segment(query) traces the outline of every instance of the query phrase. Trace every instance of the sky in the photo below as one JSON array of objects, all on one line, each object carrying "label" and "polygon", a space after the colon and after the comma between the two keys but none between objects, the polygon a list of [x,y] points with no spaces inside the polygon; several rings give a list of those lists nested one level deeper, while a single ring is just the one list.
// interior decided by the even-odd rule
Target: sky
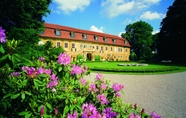
[{"label": "sky", "polygon": [[144,21],[151,25],[153,27],[153,31],[152,34],[159,32],[162,19],[165,17],[168,10],[168,7],[172,5],[174,1],[175,0],[52,0],[52,2],[49,7],[49,8],[52,12],[45,17],[43,17],[44,21],[48,23],[61,25],[63,26],[67,26],[80,29],[93,31],[120,36],[121,34],[125,32],[125,30],[126,26],[133,23],[137,21]]}]

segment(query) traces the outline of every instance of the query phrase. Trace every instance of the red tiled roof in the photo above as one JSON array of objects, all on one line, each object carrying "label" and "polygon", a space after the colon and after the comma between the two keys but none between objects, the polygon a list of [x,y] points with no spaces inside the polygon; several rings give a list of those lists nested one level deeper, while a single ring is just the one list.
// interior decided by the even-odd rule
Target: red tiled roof
[{"label": "red tiled roof", "polygon": [[[130,47],[130,46],[129,42],[125,39],[118,36],[102,33],[91,31],[79,29],[65,26],[58,25],[54,24],[44,23],[45,29],[44,33],[42,34],[40,34],[40,36],[45,37],[61,39],[64,38],[62,39],[66,38],[64,39],[74,40],[85,41],[98,43],[114,45]],[[60,34],[61,34],[60,36],[56,36],[55,34],[55,30],[57,30],[55,29],[60,30]],[[71,38],[70,33],[70,32],[74,32],[75,34],[75,38]],[[87,40],[83,39],[83,34],[86,34],[87,36]],[[98,37],[98,41],[94,40],[94,36],[97,36]],[[105,37],[107,38],[107,42],[106,42],[102,39]],[[116,43],[113,42],[113,39],[117,40],[116,41]],[[128,43],[124,43],[125,40]]]}]

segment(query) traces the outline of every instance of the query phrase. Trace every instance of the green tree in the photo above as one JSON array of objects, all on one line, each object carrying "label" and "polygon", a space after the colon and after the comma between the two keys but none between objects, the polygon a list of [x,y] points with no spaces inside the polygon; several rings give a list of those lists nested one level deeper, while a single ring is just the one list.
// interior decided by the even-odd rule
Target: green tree
[{"label": "green tree", "polygon": [[44,27],[43,22],[44,22],[42,18],[44,15],[45,17],[47,13],[50,13],[48,7],[51,2],[51,0],[0,0],[0,26],[1,26],[6,30],[7,38],[7,39],[11,39],[22,40],[22,45],[25,45],[25,43],[28,43],[29,45],[37,42],[38,40],[38,34],[42,31]]},{"label": "green tree", "polygon": [[160,29],[159,38],[160,38],[159,42],[159,44],[160,42],[158,50],[159,48],[160,55],[162,59],[171,59],[176,62],[186,62],[186,45],[185,47],[186,41],[185,39],[186,35],[186,29],[185,31],[186,24],[185,19],[186,21],[186,0],[175,0],[172,5],[172,6],[169,7],[167,13],[166,12],[166,17],[162,20]]},{"label": "green tree", "polygon": [[126,33],[124,33],[123,32],[122,37],[127,39],[129,42],[131,46],[131,52],[134,52],[136,54],[137,58],[137,60],[147,60],[147,61],[151,59],[152,58],[152,54],[151,47],[153,42],[152,37],[152,33],[153,29],[151,25],[143,21],[138,21],[132,24],[127,25],[125,29],[126,31]]}]

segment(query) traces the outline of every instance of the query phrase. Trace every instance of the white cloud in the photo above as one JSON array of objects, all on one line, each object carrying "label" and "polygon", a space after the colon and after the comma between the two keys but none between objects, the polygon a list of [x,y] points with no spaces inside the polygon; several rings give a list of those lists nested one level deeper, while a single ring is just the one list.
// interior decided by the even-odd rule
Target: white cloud
[{"label": "white cloud", "polygon": [[152,32],[153,35],[160,32],[158,31],[160,30],[157,30]]},{"label": "white cloud", "polygon": [[122,23],[122,24],[127,25],[132,23],[133,22],[130,18],[126,18]]},{"label": "white cloud", "polygon": [[148,11],[144,12],[140,17],[142,19],[151,20],[158,19],[162,19],[165,15],[160,13]]},{"label": "white cloud", "polygon": [[81,11],[85,9],[85,7],[89,6],[89,5],[91,1],[92,0],[54,0],[54,2],[58,5],[58,9],[63,11],[64,13],[68,14],[73,11],[77,10],[81,10]]},{"label": "white cloud", "polygon": [[122,33],[127,33],[125,32],[121,32],[118,34],[118,35],[120,38]]},{"label": "white cloud", "polygon": [[97,28],[97,27],[93,25],[90,27],[90,31],[100,32],[103,33],[103,29],[105,29],[103,27]]},{"label": "white cloud", "polygon": [[142,10],[151,6],[160,2],[160,0],[103,0],[102,4],[103,10],[101,12],[102,14],[108,16],[106,17],[112,18],[122,14],[134,14]]}]

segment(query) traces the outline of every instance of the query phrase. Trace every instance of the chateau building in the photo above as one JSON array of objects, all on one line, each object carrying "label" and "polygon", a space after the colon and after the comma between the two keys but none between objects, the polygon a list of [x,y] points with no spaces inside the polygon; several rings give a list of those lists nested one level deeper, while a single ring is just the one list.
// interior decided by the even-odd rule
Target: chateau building
[{"label": "chateau building", "polygon": [[57,47],[62,47],[66,52],[66,53],[70,55],[72,60],[76,60],[77,59],[77,55],[82,55],[84,58],[84,60],[90,60],[94,61],[95,60],[95,56],[100,56],[101,61],[102,60],[112,60],[117,61],[115,60],[129,61],[130,50],[130,46],[129,42],[125,39],[118,36],[102,33],[91,31],[64,26],[54,24],[44,23],[45,27],[45,29],[40,35],[40,42],[38,43],[42,44],[46,43],[48,41],[52,41],[53,45]]}]

